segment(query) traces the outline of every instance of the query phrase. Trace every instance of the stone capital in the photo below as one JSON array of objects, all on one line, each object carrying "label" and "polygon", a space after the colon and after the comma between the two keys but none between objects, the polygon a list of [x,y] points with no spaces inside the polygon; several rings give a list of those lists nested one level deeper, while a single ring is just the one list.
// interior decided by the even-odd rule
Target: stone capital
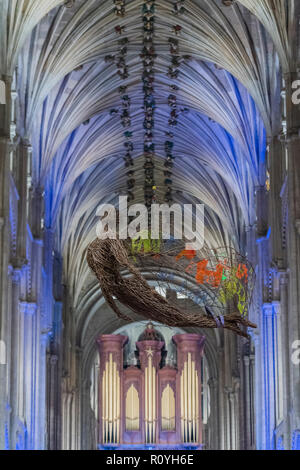
[{"label": "stone capital", "polygon": [[19,284],[21,280],[21,276],[22,274],[21,269],[17,268],[18,269],[14,268],[11,274],[11,276],[13,284]]},{"label": "stone capital", "polygon": [[273,304],[271,303],[264,303],[263,306],[263,312],[264,316],[272,316],[273,314]]},{"label": "stone capital", "polygon": [[28,301],[22,301],[24,302],[20,302],[19,307],[20,305],[20,313],[25,314],[23,315],[33,316],[35,315],[37,310],[37,306],[36,303],[26,302]]}]

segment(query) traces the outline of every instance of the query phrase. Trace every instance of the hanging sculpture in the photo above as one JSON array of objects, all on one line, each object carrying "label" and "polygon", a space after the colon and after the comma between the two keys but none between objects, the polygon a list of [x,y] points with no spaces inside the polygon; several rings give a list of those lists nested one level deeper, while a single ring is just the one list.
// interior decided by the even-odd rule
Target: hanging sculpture
[{"label": "hanging sculpture", "polygon": [[[227,278],[225,273],[220,280],[220,272],[214,272],[207,269],[207,264],[202,263],[202,267],[197,270],[198,281],[206,284],[205,290],[222,312],[216,316],[211,312],[212,302],[202,301],[204,305],[182,310],[179,304],[161,295],[151,287],[138,268],[130,258],[131,245],[128,241],[116,239],[96,239],[89,246],[87,256],[88,264],[98,278],[103,296],[111,307],[120,318],[126,321],[132,321],[132,319],[122,313],[116,303],[114,298],[137,314],[149,319],[174,327],[188,327],[215,328],[222,327],[232,331],[241,336],[248,338],[248,333],[240,327],[256,328],[255,324],[251,323],[245,316],[245,310],[241,311],[236,304],[236,299],[239,294],[238,288],[234,286],[233,274]],[[152,270],[153,278],[158,280],[163,268],[167,271],[171,269],[178,272],[178,277],[182,277],[182,264],[177,264],[180,259],[187,260],[189,255],[193,258],[194,253],[188,253],[183,251],[174,257],[172,250],[168,253],[140,253],[139,260],[140,267],[146,266]],[[246,279],[245,269],[249,269],[241,264],[235,272],[235,276],[238,281]],[[121,272],[126,270],[130,274],[125,276]],[[255,277],[251,271],[251,283]],[[241,304],[241,299],[237,302]]]}]

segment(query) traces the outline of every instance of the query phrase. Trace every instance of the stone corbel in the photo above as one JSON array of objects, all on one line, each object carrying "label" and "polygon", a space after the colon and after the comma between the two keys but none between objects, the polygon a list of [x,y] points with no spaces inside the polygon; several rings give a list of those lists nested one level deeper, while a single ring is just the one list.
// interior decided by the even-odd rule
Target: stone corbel
[{"label": "stone corbel", "polygon": [[20,272],[24,269],[27,269],[28,264],[28,260],[26,258],[20,257],[15,257],[12,261],[13,266],[15,270],[19,270]]}]

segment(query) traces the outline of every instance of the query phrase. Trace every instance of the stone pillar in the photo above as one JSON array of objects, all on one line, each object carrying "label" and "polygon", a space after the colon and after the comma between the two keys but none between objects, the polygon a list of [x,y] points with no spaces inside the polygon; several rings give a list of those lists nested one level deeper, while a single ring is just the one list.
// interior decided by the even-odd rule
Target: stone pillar
[{"label": "stone pillar", "polygon": [[74,390],[70,390],[72,391],[63,392],[62,397],[62,413],[63,415],[62,420],[63,424],[62,433],[62,450],[74,450],[72,446],[74,439],[73,434],[74,428],[73,424],[74,418],[73,399],[74,395]]},{"label": "stone pillar", "polygon": [[218,402],[219,422],[220,432],[219,439],[220,437],[219,450],[226,450],[226,403],[224,394],[225,380],[225,373],[223,365],[224,365],[224,347],[218,347],[218,362],[220,365],[220,372],[218,386]]},{"label": "stone pillar", "polygon": [[[11,114],[11,89],[12,77],[0,76],[1,80],[4,82],[5,90],[5,104],[0,104],[0,341],[5,345],[11,332],[7,330],[7,325],[10,320],[8,317],[8,307],[9,303],[8,292],[8,271],[10,247],[9,242],[9,232],[10,228],[9,217],[9,186],[10,182],[9,173],[10,132]],[[6,369],[8,366],[8,357],[10,353],[6,346],[6,365],[0,365],[0,430],[0,448],[6,448],[4,432],[7,426],[7,419],[5,410],[7,393],[6,392]]]},{"label": "stone pillar", "polygon": [[35,408],[36,412],[36,430],[35,449],[42,450],[47,449],[47,417],[46,410],[47,394],[46,390],[47,382],[47,358],[46,354],[47,346],[49,339],[49,331],[43,331],[39,328],[37,331],[37,336],[38,344],[40,344],[39,351],[38,363],[39,373],[37,374],[38,380],[37,386],[38,390],[38,395]]},{"label": "stone pillar", "polygon": [[37,341],[36,335],[37,311],[37,307],[36,303],[22,302],[20,304],[20,310],[23,317],[22,323],[23,327],[22,335],[23,337],[23,351],[22,356],[23,361],[22,370],[20,370],[20,375],[24,377],[23,387],[20,391],[24,398],[24,402],[22,406],[24,410],[24,418],[27,425],[27,449],[36,449],[36,436],[37,432],[36,425],[36,413],[40,411],[36,407],[36,399],[37,395],[38,381],[44,378],[37,375],[37,365],[39,352],[38,349],[40,345]]},{"label": "stone pillar", "polygon": [[28,165],[31,160],[32,148],[29,143],[29,142],[22,139],[18,147],[18,177],[17,186],[20,199],[19,198],[18,211],[18,228],[17,251],[19,257],[25,260],[26,258],[27,227],[28,203],[29,198],[28,187]]},{"label": "stone pillar", "polygon": [[245,449],[251,449],[251,392],[250,388],[251,386],[250,379],[251,375],[250,370],[250,360],[249,356],[243,356],[244,366],[244,397],[245,419]]},{"label": "stone pillar", "polygon": [[235,395],[234,391],[230,391],[228,394],[229,407],[230,419],[229,418],[230,424],[230,439],[231,443],[230,446],[230,450],[237,450],[236,435],[236,414],[235,399]]},{"label": "stone pillar", "polygon": [[48,325],[48,331],[51,332],[51,341],[48,349],[47,362],[47,433],[47,449],[54,450],[59,450],[61,447],[61,429],[62,425],[61,418],[62,408],[61,395],[61,384],[60,379],[62,371],[61,368],[61,336],[62,314],[62,302],[56,301],[53,308],[53,322],[51,331],[50,322],[45,321],[43,326]]},{"label": "stone pillar", "polygon": [[234,432],[235,446],[235,450],[241,450],[241,442],[240,419],[241,419],[240,414],[240,379],[236,377],[233,382],[234,382],[233,399],[233,411],[234,425],[234,429],[233,434]]},{"label": "stone pillar", "polygon": [[39,186],[35,186],[31,188],[30,201],[31,210],[29,215],[30,217],[29,221],[32,233],[34,237],[38,239],[42,239],[42,231],[43,229],[42,224],[42,220],[44,216],[44,189]]},{"label": "stone pillar", "polygon": [[[52,329],[53,327],[54,302],[53,293],[53,253],[54,235],[54,231],[50,228],[46,228],[44,231],[43,241],[44,239],[43,264],[45,270],[46,278],[46,284],[44,287],[44,294],[46,297],[44,304],[44,321],[43,328],[47,328]],[[57,275],[61,280],[61,271]]]},{"label": "stone pillar", "polygon": [[[297,67],[299,42],[295,36],[294,44],[295,52],[294,62],[295,66],[292,71],[284,76],[286,87],[287,117],[287,130],[285,138],[285,142],[288,154],[288,208],[287,265],[289,272],[288,299],[288,314],[289,336],[288,340],[289,350],[289,357],[291,354],[291,347],[293,342],[300,339],[300,278],[299,274],[300,262],[300,162],[299,158],[300,150],[300,105],[294,104],[292,98],[294,90],[292,87],[293,82],[299,79],[299,70]],[[289,382],[290,392],[290,412],[289,448],[291,448],[291,442],[293,430],[300,428],[300,368],[291,366],[289,370],[290,376],[285,378]],[[296,1],[294,18],[297,23],[297,31],[299,31],[299,22],[300,6]]]},{"label": "stone pillar", "polygon": [[208,384],[210,391],[210,397],[211,407],[210,414],[211,412],[210,419],[210,434],[211,438],[210,447],[208,450],[220,450],[220,440],[219,442],[220,436],[219,422],[218,389],[218,380],[215,378],[209,378]]},{"label": "stone pillar", "polygon": [[288,308],[288,291],[289,273],[282,271],[280,277],[280,295],[281,317],[282,345],[282,359],[283,375],[282,380],[284,401],[283,402],[283,414],[285,422],[284,431],[284,441],[283,445],[285,450],[290,448],[292,431],[291,424],[291,414],[290,416],[292,405],[291,398],[291,385],[290,381],[291,371],[290,348],[289,339],[291,335],[288,319],[289,319]]},{"label": "stone pillar", "polygon": [[270,156],[270,177],[269,210],[268,218],[271,229],[271,236],[270,240],[272,249],[272,259],[274,264],[280,269],[282,269],[284,264],[284,256],[282,238],[283,217],[281,192],[283,187],[286,170],[285,167],[285,156],[284,145],[276,136],[271,139],[269,148]]},{"label": "stone pillar", "polygon": [[264,378],[264,402],[265,424],[264,449],[269,450],[273,450],[276,445],[274,432],[277,426],[278,400],[280,391],[279,380],[278,353],[278,314],[277,303],[264,304],[263,309],[263,355],[262,355]]},{"label": "stone pillar", "polygon": [[224,450],[231,450],[232,443],[231,424],[231,420],[230,401],[230,397],[231,389],[226,387],[223,391],[224,407],[224,431],[223,429],[224,437]]},{"label": "stone pillar", "polygon": [[251,435],[250,448],[251,450],[255,450],[255,417],[256,413],[255,400],[255,367],[256,357],[253,353],[251,356],[250,354],[250,380],[251,400],[250,405],[251,427]]},{"label": "stone pillar", "polygon": [[47,383],[48,393],[48,403],[47,407],[48,411],[47,440],[47,450],[55,450],[59,449],[59,444],[57,441],[57,436],[58,432],[57,427],[57,397],[59,385],[58,378],[58,373],[57,369],[58,365],[58,356],[54,354],[50,354],[48,357],[48,379]]},{"label": "stone pillar", "polygon": [[80,450],[97,450],[98,439],[97,430],[98,426],[97,417],[94,413],[91,407],[91,379],[86,378],[81,381],[81,425],[80,423],[81,431],[81,437]]}]

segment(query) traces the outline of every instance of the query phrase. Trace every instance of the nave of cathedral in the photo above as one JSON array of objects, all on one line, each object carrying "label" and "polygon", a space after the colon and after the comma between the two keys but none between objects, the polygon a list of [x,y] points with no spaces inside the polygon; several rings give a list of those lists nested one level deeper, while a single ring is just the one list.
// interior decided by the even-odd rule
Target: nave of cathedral
[{"label": "nave of cathedral", "polygon": [[[300,0],[0,0],[0,450],[190,449],[211,450],[300,450],[300,90]],[[101,203],[117,206],[120,196],[127,196],[128,204],[205,205],[203,254],[221,249],[240,254],[253,268],[253,287],[247,301],[247,317],[257,328],[243,329],[244,337],[224,328],[220,319],[216,328],[172,326],[146,318],[114,299],[121,316],[117,316],[87,262],[87,249],[96,237],[97,209]],[[142,272],[152,289],[181,309],[197,307],[192,284],[187,287],[185,271],[175,275],[166,287],[148,270]]]}]

